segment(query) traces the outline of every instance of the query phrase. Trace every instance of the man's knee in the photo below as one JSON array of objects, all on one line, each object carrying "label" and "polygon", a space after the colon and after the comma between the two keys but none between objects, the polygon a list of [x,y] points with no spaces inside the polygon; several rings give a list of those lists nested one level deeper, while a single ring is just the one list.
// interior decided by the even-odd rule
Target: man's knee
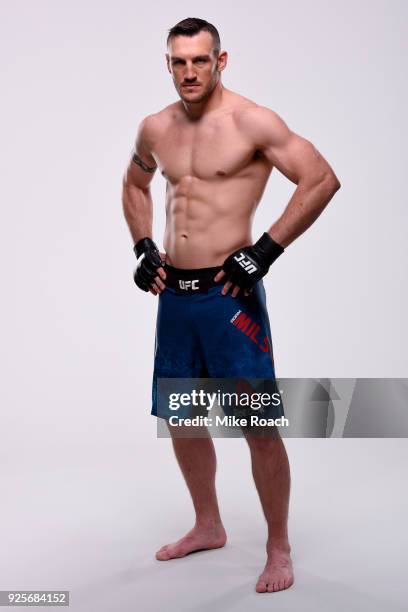
[{"label": "man's knee", "polygon": [[275,425],[274,427],[258,428],[244,431],[244,434],[251,451],[260,452],[270,452],[276,450],[282,442],[278,428]]}]

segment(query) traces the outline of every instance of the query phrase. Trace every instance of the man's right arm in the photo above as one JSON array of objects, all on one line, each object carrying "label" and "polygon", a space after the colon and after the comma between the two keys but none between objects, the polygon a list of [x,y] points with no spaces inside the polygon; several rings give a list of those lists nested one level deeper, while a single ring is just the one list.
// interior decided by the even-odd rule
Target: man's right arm
[{"label": "man's right arm", "polygon": [[132,237],[135,244],[141,239],[145,237],[152,237],[152,201],[150,189],[150,184],[152,180],[157,166],[155,161],[150,152],[149,131],[149,116],[143,120],[139,126],[134,148],[126,170],[123,179],[122,201],[124,214]]},{"label": "man's right arm", "polygon": [[[123,178],[122,193],[122,202],[124,215],[135,246],[146,238],[152,239],[152,217],[153,206],[150,187],[157,165],[151,153],[151,117],[146,117],[139,126],[134,148]],[[150,292],[154,294],[161,292],[165,287],[159,277],[165,278],[164,268],[158,268],[158,275],[151,284]]]}]

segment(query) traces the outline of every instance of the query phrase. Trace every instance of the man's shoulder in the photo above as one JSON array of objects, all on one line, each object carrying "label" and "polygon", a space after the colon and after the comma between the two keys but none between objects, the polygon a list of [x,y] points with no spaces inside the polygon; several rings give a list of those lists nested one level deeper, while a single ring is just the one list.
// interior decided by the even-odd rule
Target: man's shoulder
[{"label": "man's shoulder", "polygon": [[235,116],[236,120],[242,128],[262,128],[265,124],[269,124],[272,122],[276,122],[280,119],[278,114],[270,108],[264,106],[252,101],[248,101],[248,103],[237,105]]},{"label": "man's shoulder", "polygon": [[175,102],[154,113],[148,115],[144,117],[140,124],[147,133],[154,133],[161,130],[167,126],[170,122],[180,114],[180,106],[179,102]]},{"label": "man's shoulder", "polygon": [[283,132],[287,132],[288,128],[286,124],[277,112],[267,107],[256,103],[252,103],[238,108],[235,117],[236,125],[240,132],[244,134],[256,145],[261,145],[265,142],[269,143],[276,139],[279,140]]}]

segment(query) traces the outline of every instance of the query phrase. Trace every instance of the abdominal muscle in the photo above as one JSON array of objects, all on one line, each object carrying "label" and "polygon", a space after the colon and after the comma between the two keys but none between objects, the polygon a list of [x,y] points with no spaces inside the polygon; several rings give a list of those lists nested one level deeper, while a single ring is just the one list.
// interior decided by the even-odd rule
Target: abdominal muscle
[{"label": "abdominal muscle", "polygon": [[164,246],[166,253],[166,263],[178,268],[190,269],[220,266],[229,254],[241,247],[252,243],[251,230],[252,220],[258,201],[254,196],[254,184],[250,185],[247,181],[232,181],[227,179],[216,181],[212,184],[193,177],[186,177],[176,186],[168,185],[166,200],[166,225],[164,237]]}]

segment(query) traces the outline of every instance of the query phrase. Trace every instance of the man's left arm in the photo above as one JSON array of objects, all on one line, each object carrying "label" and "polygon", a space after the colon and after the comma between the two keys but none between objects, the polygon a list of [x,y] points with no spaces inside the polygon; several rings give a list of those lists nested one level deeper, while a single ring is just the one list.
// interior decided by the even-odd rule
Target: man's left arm
[{"label": "man's left arm", "polygon": [[256,106],[244,110],[238,118],[239,129],[252,145],[254,149],[264,155],[268,161],[297,186],[283,213],[255,244],[240,248],[229,256],[224,262],[221,270],[215,277],[215,281],[226,280],[221,294],[225,295],[232,289],[232,297],[236,297],[242,288],[247,295],[259,280],[267,273],[271,264],[283,253],[284,249],[308,228],[316,220],[340,186],[340,182],[328,163],[310,142],[291,131],[283,120],[273,111],[264,107]]},{"label": "man's left arm", "polygon": [[325,208],[340,187],[340,183],[332,168],[311,142],[291,131],[279,115],[271,110],[264,107],[256,107],[246,112],[242,122],[242,129],[248,133],[248,137],[252,138],[255,146],[276,168],[297,186],[283,213],[273,224],[268,231],[273,240],[283,247],[287,247],[313,223]]}]

